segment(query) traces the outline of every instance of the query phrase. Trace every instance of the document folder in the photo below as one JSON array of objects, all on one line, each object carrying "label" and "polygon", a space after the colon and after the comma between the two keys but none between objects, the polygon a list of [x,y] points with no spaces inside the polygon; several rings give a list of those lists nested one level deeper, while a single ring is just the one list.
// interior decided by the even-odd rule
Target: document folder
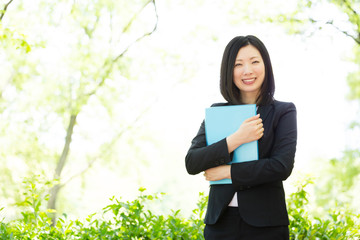
[{"label": "document folder", "polygon": [[[244,120],[256,115],[256,104],[247,104],[245,105],[241,105],[221,106],[206,108],[205,111],[205,130],[207,145],[210,145],[219,141],[234,133],[240,126]],[[247,143],[243,144],[234,150],[232,160],[229,164],[254,160],[258,160],[258,145],[257,141]],[[210,185],[217,184],[232,184],[231,179],[224,179],[217,181],[210,181]]]}]

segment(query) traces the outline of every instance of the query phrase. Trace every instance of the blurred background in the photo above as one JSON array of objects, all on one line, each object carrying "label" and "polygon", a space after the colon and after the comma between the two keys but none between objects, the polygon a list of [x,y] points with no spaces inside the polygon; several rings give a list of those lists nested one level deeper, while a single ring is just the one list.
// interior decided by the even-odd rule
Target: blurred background
[{"label": "blurred background", "polygon": [[138,189],[143,186],[149,193],[162,192],[166,193],[156,210],[166,212],[179,209],[185,217],[195,208],[199,192],[208,192],[208,184],[201,175],[189,176],[185,170],[184,157],[204,117],[204,109],[213,103],[224,101],[219,92],[219,77],[221,57],[226,44],[234,37],[240,35],[256,35],[266,44],[272,61],[276,84],[275,99],[294,102],[297,108],[298,120],[298,144],[293,174],[285,183],[286,193],[291,194],[295,182],[311,177],[314,183],[309,190],[314,214],[321,214],[321,210],[343,204],[359,210],[360,154],[359,150],[360,48],[360,3],[356,0],[226,1],[183,0],[135,1],[103,0],[90,1],[60,0],[55,1],[35,0],[0,0],[0,13],[0,208],[5,207],[0,213],[1,217],[9,220],[19,217],[24,189],[23,179],[29,179],[40,187],[48,181],[52,182],[52,187],[44,188],[44,207],[52,208],[71,217],[84,217],[105,207],[113,195],[129,201],[139,194]]}]

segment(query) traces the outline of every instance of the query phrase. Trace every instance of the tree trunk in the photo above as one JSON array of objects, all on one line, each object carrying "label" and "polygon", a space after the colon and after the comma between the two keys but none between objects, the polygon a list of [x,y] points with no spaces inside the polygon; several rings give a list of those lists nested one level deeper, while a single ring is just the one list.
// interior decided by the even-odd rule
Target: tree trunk
[{"label": "tree trunk", "polygon": [[[76,123],[77,114],[75,115],[71,115],[68,127],[63,150],[56,167],[54,176],[54,180],[60,180],[62,171],[64,167],[67,160],[70,148],[70,146],[72,138],[73,130]],[[56,211],[56,202],[58,195],[60,189],[61,189],[62,185],[59,183],[52,187],[50,191],[50,199],[49,197],[47,208],[50,209],[55,209]],[[52,219],[53,220],[53,224],[55,224],[55,213]]]}]

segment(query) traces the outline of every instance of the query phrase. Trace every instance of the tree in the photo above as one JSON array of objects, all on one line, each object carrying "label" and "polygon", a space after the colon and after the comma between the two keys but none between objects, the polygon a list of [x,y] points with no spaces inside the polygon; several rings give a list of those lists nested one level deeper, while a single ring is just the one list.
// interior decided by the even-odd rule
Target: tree
[{"label": "tree", "polygon": [[10,0],[6,3],[5,3],[0,11],[0,46],[3,45],[5,46],[8,45],[18,48],[22,48],[23,49],[27,52],[29,52],[31,48],[29,44],[27,43],[25,38],[19,33],[8,28],[4,28],[2,23],[9,6],[13,1],[14,0]]},{"label": "tree", "polygon": [[[343,35],[352,40],[354,44],[352,63],[356,66],[356,70],[348,74],[347,81],[350,91],[348,96],[349,100],[360,101],[360,6],[360,2],[356,0],[299,0],[294,10],[280,14],[265,17],[260,21],[275,23],[285,27],[289,34],[296,34],[309,37],[326,28],[331,28]],[[329,203],[335,205],[348,203],[352,201],[356,186],[356,180],[360,175],[360,157],[358,149],[346,149],[342,157],[331,159],[326,167],[322,168],[322,177],[317,186],[317,200],[320,205],[325,205],[329,207]],[[359,128],[360,123],[356,121],[350,124],[351,129]],[[340,193],[342,197],[339,197]]]},{"label": "tree", "polygon": [[[156,21],[154,28],[136,39],[127,47],[119,53],[114,56],[112,54],[104,58],[104,62],[99,66],[97,68],[97,72],[95,72],[89,76],[85,76],[85,79],[93,78],[95,81],[89,89],[88,82],[80,91],[77,95],[75,101],[75,107],[71,110],[70,117],[68,121],[68,126],[63,150],[57,164],[55,171],[54,179],[61,179],[61,174],[68,158],[71,141],[76,120],[83,106],[86,105],[92,95],[95,95],[104,84],[107,78],[109,78],[117,62],[121,60],[131,45],[145,37],[152,34],[156,29],[157,23]],[[102,19],[102,7],[111,13],[114,2],[104,3],[99,6],[95,6],[94,19],[93,21],[87,21],[82,24],[82,28],[89,39],[92,39],[94,33],[97,29],[99,25],[98,24]],[[55,185],[51,191],[51,196],[48,203],[48,209],[56,209],[56,201],[59,190],[64,185]],[[153,4],[156,11],[155,1],[149,1],[145,3],[140,11],[135,13],[123,29],[123,33],[127,32],[143,8],[144,8],[149,4]],[[73,7],[72,11],[76,12],[77,11],[81,12],[87,10],[89,6],[83,6],[75,3]],[[88,165],[91,166],[92,162]]]},{"label": "tree", "polygon": [[[51,168],[55,169],[53,179],[59,182],[51,190],[48,208],[57,209],[58,193],[68,182],[84,173],[96,161],[104,157],[104,151],[120,138],[130,127],[125,125],[116,129],[109,137],[98,142],[100,147],[90,152],[82,148],[83,153],[71,155],[74,136],[81,139],[83,133],[75,128],[85,122],[78,119],[88,117],[90,105],[105,109],[105,113],[111,115],[114,100],[121,101],[121,93],[126,90],[121,88],[126,85],[127,78],[131,78],[128,68],[131,60],[125,56],[130,48],[143,39],[156,31],[158,18],[155,0],[123,1],[103,0],[94,2],[74,1],[63,0],[54,2],[40,1],[34,4],[27,1],[18,1],[15,9],[8,13],[9,22],[3,23],[11,27],[27,19],[25,29],[29,37],[32,50],[28,55],[16,56],[15,50],[5,46],[7,53],[7,62],[11,64],[9,78],[3,89],[4,97],[2,104],[2,116],[4,120],[1,128],[4,136],[13,136],[7,144],[8,148],[6,153],[2,153],[9,162],[11,158],[16,158],[28,167],[27,171],[31,172],[36,169],[51,178],[49,174]],[[83,170],[70,171],[66,180],[63,176],[64,168],[81,159],[87,163]],[[63,39],[62,45],[54,41],[54,37]],[[137,114],[139,119],[146,109],[140,109]],[[47,141],[51,138],[58,143],[54,146]],[[16,138],[21,139],[20,146],[16,146]],[[39,14],[31,16],[35,10]]]},{"label": "tree", "polygon": [[4,5],[4,6],[0,13],[0,22],[2,20],[5,14],[8,7],[12,2],[14,0],[11,0],[5,4]]},{"label": "tree", "polygon": [[[354,41],[354,55],[353,62],[358,65],[358,70],[349,74],[348,79],[350,90],[349,98],[353,100],[360,100],[360,17],[360,3],[356,0],[329,0],[325,1],[319,0],[299,0],[297,6],[293,12],[280,14],[275,16],[271,16],[262,20],[269,22],[273,22],[285,26],[290,34],[296,34],[311,35],[329,26]],[[336,15],[332,14],[336,11]]]}]

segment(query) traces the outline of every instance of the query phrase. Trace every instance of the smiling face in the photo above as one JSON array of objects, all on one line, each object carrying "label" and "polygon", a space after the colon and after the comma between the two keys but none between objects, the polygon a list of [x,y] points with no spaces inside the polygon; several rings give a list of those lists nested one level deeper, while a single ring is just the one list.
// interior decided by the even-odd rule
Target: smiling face
[{"label": "smiling face", "polygon": [[240,91],[241,92],[242,102],[248,104],[252,104],[256,103],[257,98],[259,95],[261,87],[264,81],[265,75],[265,67],[264,62],[259,51],[253,45],[248,45],[241,48],[240,49],[235,60],[235,64],[233,72],[233,80],[235,84]]}]

